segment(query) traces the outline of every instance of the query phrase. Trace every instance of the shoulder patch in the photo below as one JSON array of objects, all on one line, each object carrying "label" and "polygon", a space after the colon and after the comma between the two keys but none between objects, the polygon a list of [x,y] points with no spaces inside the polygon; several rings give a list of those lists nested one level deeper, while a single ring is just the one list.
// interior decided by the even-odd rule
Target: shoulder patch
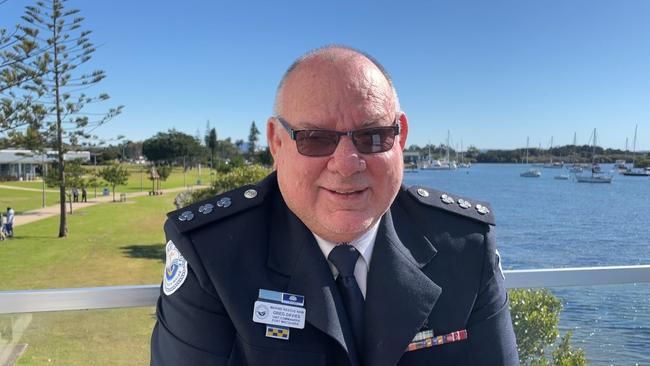
[{"label": "shoulder patch", "polygon": [[259,205],[263,200],[264,192],[261,187],[253,185],[247,185],[236,189],[213,197],[166,214],[170,220],[181,234],[195,229],[207,224],[246,210],[252,207]]},{"label": "shoulder patch", "polygon": [[430,206],[452,212],[452,213],[469,218],[473,220],[489,224],[490,225],[495,225],[495,218],[492,212],[492,209],[488,203],[482,202],[478,202],[468,198],[463,198],[450,193],[447,193],[426,187],[420,186],[410,186],[407,190],[411,196],[421,203]]},{"label": "shoulder patch", "polygon": [[173,294],[183,283],[187,277],[188,271],[188,267],[187,260],[183,257],[174,244],[173,241],[169,240],[166,246],[166,260],[163,284],[163,292],[168,296]]}]

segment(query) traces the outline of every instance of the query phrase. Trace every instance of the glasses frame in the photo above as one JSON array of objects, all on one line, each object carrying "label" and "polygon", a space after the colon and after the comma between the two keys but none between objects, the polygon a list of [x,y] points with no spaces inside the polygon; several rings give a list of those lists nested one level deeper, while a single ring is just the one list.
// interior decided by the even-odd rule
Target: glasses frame
[{"label": "glasses frame", "polygon": [[[350,137],[357,151],[362,154],[375,154],[385,152],[389,150],[365,153],[360,151],[356,143],[355,134],[369,130],[382,129],[393,129],[394,133],[394,137],[400,135],[401,129],[400,125],[398,122],[398,116],[396,116],[391,126],[378,126],[346,131],[341,131],[325,129],[303,129],[299,130],[293,129],[285,119],[280,116],[275,116],[274,118],[279,121],[288,133],[291,139],[297,142],[297,134],[301,132],[317,131],[321,131],[331,132],[335,134],[337,138],[335,149],[330,154],[322,155],[306,155],[298,150],[301,155],[315,157],[320,157],[332,155],[338,146],[341,136],[346,136]],[[394,146],[394,139],[391,148]]]}]

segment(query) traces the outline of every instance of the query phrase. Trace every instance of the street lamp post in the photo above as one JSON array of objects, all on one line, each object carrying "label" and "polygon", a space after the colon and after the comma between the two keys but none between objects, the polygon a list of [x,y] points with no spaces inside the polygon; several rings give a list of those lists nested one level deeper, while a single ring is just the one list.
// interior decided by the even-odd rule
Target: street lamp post
[{"label": "street lamp post", "polygon": [[45,184],[45,179],[46,171],[45,173],[46,168],[45,163],[45,152],[42,152],[42,167],[41,171],[42,177],[42,208],[46,207],[46,203]]}]

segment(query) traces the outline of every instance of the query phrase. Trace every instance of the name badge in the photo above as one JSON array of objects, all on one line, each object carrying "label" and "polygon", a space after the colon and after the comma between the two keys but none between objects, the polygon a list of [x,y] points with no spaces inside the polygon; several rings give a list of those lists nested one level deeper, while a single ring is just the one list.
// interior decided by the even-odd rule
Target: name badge
[{"label": "name badge", "polygon": [[268,290],[260,289],[259,294],[259,298],[254,304],[253,321],[259,323],[275,326],[291,328],[303,329],[305,325],[306,311],[302,306],[304,303],[304,297],[297,295],[276,292]]}]

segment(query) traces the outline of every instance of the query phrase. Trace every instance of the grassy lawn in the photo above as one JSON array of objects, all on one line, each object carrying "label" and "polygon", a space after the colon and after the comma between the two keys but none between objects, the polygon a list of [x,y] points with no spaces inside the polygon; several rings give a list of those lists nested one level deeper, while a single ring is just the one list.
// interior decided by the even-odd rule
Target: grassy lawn
[{"label": "grassy lawn", "polygon": [[24,334],[6,334],[4,339],[20,344],[28,344],[27,349],[15,365],[19,366],[56,365],[75,366],[98,365],[145,365],[149,363],[149,348],[151,332],[155,321],[155,307],[140,308],[44,313],[4,316],[0,316],[0,329],[11,329],[12,324],[27,323],[27,328]]},{"label": "grassy lawn", "polygon": [[[197,168],[187,171],[184,175],[183,169],[179,167],[175,167],[166,181],[162,182],[161,186],[164,189],[181,187],[186,186],[192,186],[197,184],[197,180],[200,179],[203,184],[208,184],[210,180],[209,169],[203,167],[199,176]],[[129,169],[131,172],[127,186],[118,187],[116,191],[133,192],[137,192],[141,191],[141,187],[145,192],[152,190],[152,181],[148,179],[149,171],[146,167],[130,165]]]},{"label": "grassy lawn", "polygon": [[58,239],[58,216],[38,221],[19,227],[14,238],[0,243],[0,254],[4,259],[0,271],[0,290],[95,286],[157,283],[161,279],[164,251],[164,236],[162,228],[166,212],[173,210],[173,194],[162,196],[147,196],[134,198],[125,203],[105,203],[74,211],[74,215],[69,215],[69,238]]},{"label": "grassy lawn", "polygon": [[[196,185],[199,178],[202,184],[210,184],[210,169],[202,167],[200,175],[197,168],[192,169],[183,174],[183,168],[175,166],[166,181],[162,182],[162,188],[175,188]],[[144,165],[125,165],[131,174],[128,183],[124,186],[117,186],[115,191],[119,193],[125,193],[138,192],[142,191],[146,192],[150,191],[152,187],[152,183],[149,179],[149,175],[151,167]],[[42,183],[38,181],[25,182],[12,181],[8,182],[0,182],[0,185],[38,189],[42,189]],[[90,165],[85,167],[89,175],[96,171],[101,170],[104,166],[100,165],[94,166]],[[89,197],[93,195],[94,188],[89,186],[88,191]],[[3,202],[2,191],[0,191],[0,206]],[[46,190],[57,190],[57,187],[46,187]],[[96,191],[100,192],[104,186],[98,186]],[[58,202],[48,200],[48,205]],[[40,208],[40,204],[32,208]]]},{"label": "grassy lawn", "polygon": [[[28,188],[41,190],[42,188],[42,182],[40,181],[3,181],[5,182],[0,182],[0,185],[14,186],[17,187]],[[51,190],[54,188],[48,187],[46,185],[46,190]]]},{"label": "grassy lawn", "polygon": [[[162,228],[166,212],[172,210],[173,193],[163,196],[134,198],[125,203],[106,203],[75,211],[69,218],[69,238],[57,239],[58,216],[21,226],[15,238],[0,243],[0,254],[4,266],[0,266],[1,290],[32,289],[140,284],[152,284],[160,282],[164,264],[164,236]],[[148,363],[150,333],[155,320],[153,308],[45,313],[32,314],[28,327],[19,339],[10,330],[20,315],[0,316],[0,343],[12,340],[29,345],[16,365],[80,365],[99,364],[139,365]]]},{"label": "grassy lawn", "polygon": [[[12,207],[17,214],[42,207],[42,192],[28,191],[9,189],[0,187],[0,211],[5,212],[7,207]],[[59,197],[58,193],[50,192],[46,192],[46,205],[53,205],[59,202]]]}]

